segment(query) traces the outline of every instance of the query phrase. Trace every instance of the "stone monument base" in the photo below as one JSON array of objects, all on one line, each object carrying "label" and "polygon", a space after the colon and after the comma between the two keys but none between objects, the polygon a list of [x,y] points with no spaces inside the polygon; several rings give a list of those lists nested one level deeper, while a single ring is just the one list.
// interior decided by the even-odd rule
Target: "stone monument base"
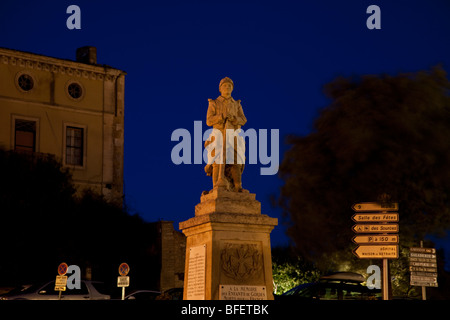
[{"label": "stone monument base", "polygon": [[184,290],[184,300],[244,300],[273,299],[273,287],[270,233],[277,224],[277,219],[260,214],[260,203],[255,199],[255,195],[247,192],[242,193],[213,189],[209,194],[202,195],[200,204],[196,206],[195,217],[180,223],[179,227],[186,236],[186,256]]}]

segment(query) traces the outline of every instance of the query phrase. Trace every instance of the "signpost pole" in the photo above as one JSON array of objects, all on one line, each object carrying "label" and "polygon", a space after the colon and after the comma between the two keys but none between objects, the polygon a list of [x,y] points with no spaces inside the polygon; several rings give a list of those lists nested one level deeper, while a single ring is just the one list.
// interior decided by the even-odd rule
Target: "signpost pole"
[{"label": "signpost pole", "polygon": [[122,295],[121,300],[124,300],[125,298],[125,287],[128,287],[129,285],[129,277],[126,275],[129,273],[130,269],[129,265],[126,263],[122,263],[119,267],[119,272],[120,276],[118,278],[118,287],[122,287]]},{"label": "signpost pole", "polygon": [[426,287],[424,286],[422,286],[422,300],[426,300]]},{"label": "signpost pole", "polygon": [[[426,300],[426,287],[424,286],[420,287],[422,288],[422,300]],[[420,241],[420,247],[423,248],[423,241]]]},{"label": "signpost pole", "polygon": [[352,220],[358,223],[351,228],[357,235],[351,240],[357,244],[361,244],[353,252],[359,259],[381,259],[383,264],[383,271],[382,290],[383,300],[389,300],[389,287],[390,283],[389,270],[389,259],[398,259],[399,255],[399,238],[398,234],[399,230],[399,224],[390,222],[399,222],[398,203],[390,201],[390,195],[384,194],[379,197],[379,202],[367,202],[357,203],[352,206],[352,210],[356,212],[352,217]]},{"label": "signpost pole", "polygon": [[382,288],[383,300],[389,300],[388,279],[389,281],[388,276],[389,272],[388,271],[388,259],[383,259],[383,281]]},{"label": "signpost pole", "polygon": [[[383,259],[383,284],[382,288],[383,292],[383,300],[389,300],[389,276],[388,263],[388,259]],[[381,212],[384,214],[388,212],[386,211]]]},{"label": "signpost pole", "polygon": [[58,296],[58,300],[61,300],[62,292],[66,290],[67,276],[64,275],[67,273],[68,267],[67,263],[61,263],[58,267],[58,272],[59,276],[56,277],[55,286],[54,290],[59,292]]}]

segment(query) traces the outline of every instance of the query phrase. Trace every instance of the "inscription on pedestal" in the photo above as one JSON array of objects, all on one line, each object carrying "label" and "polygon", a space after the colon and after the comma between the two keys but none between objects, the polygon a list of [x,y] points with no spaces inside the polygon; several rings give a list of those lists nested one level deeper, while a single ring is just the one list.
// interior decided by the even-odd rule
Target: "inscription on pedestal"
[{"label": "inscription on pedestal", "polygon": [[219,285],[219,292],[220,300],[267,300],[266,290],[266,286],[259,286],[237,285]]},{"label": "inscription on pedestal", "polygon": [[205,289],[206,267],[206,245],[199,245],[201,246],[190,247],[189,252],[188,269],[186,299],[189,300],[205,300]]}]

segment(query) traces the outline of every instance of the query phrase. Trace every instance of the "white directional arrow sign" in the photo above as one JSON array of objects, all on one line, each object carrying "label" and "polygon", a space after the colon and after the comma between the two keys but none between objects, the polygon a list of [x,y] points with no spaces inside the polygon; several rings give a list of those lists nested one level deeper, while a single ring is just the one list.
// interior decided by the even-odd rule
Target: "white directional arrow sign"
[{"label": "white directional arrow sign", "polygon": [[410,285],[414,286],[431,287],[438,287],[437,278],[437,257],[435,248],[422,248],[412,247],[409,254],[410,264],[409,268],[411,272],[410,279]]},{"label": "white directional arrow sign", "polygon": [[410,252],[425,253],[431,254],[435,254],[436,252],[435,248],[427,248],[415,247],[411,247],[410,250]]}]

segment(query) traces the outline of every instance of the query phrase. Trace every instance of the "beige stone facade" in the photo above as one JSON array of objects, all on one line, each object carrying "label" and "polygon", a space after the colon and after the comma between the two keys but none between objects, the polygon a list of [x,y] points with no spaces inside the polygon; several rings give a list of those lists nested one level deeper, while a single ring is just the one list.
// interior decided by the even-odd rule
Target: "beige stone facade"
[{"label": "beige stone facade", "polygon": [[54,154],[64,166],[70,168],[75,183],[80,189],[89,188],[112,201],[122,203],[123,189],[124,108],[124,88],[125,72],[108,66],[97,64],[96,49],[92,47],[85,47],[77,50],[76,61],[66,60],[15,50],[0,48],[0,147],[9,150]]},{"label": "beige stone facade", "polygon": [[[278,220],[261,213],[259,201],[255,200],[255,194],[234,192],[215,188],[209,194],[201,196],[201,202],[196,206],[195,217],[179,223],[179,227],[186,236],[186,251],[184,299],[191,300],[220,300],[229,298],[246,299],[264,299],[273,300],[273,284],[270,234],[274,227],[278,224]],[[191,254],[192,248],[204,247],[200,263],[192,259]],[[221,293],[221,288],[229,287],[238,288],[233,292]],[[253,289],[255,293],[261,293],[261,296],[252,296]],[[192,269],[195,262],[197,270],[193,273]],[[196,277],[195,282],[190,279],[190,275]],[[189,290],[194,291],[190,295]],[[231,293],[237,296],[231,297]]]}]

